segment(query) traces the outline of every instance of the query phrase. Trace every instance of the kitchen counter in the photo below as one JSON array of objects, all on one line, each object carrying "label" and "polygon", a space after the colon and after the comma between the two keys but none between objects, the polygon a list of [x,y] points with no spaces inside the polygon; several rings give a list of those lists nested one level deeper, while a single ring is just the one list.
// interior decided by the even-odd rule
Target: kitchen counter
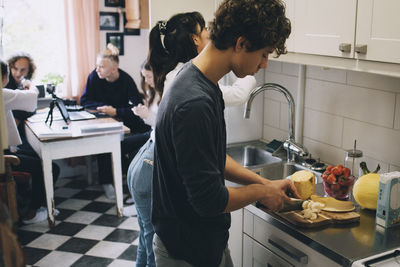
[{"label": "kitchen counter", "polygon": [[[360,222],[342,225],[333,225],[319,227],[314,229],[300,228],[286,221],[274,213],[258,208],[254,205],[248,205],[245,209],[264,220],[308,246],[343,266],[349,266],[355,261],[361,259],[400,247],[400,227],[390,228],[376,228],[375,223],[375,211],[360,209],[356,209],[360,214]],[[323,195],[323,189],[322,184],[317,184],[316,189],[316,194]]]}]

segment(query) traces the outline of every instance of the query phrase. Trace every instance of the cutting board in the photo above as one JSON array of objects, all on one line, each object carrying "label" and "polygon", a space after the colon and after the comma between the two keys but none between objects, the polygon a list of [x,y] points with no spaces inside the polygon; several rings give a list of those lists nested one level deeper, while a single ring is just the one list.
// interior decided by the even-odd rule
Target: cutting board
[{"label": "cutting board", "polygon": [[297,210],[295,211],[291,211],[287,212],[277,213],[276,214],[294,225],[303,227],[308,228],[314,228],[331,224],[346,224],[360,221],[360,214],[356,212],[345,212],[339,213],[322,211],[318,213],[317,219],[313,220],[303,218],[301,210]]}]

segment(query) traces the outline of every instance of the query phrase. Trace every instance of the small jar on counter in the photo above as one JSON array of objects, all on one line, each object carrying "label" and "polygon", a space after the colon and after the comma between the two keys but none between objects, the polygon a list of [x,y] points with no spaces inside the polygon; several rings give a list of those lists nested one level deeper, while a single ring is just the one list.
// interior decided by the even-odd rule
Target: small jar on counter
[{"label": "small jar on counter", "polygon": [[354,148],[346,151],[346,156],[344,162],[344,166],[350,169],[351,170],[351,174],[357,179],[360,175],[360,163],[365,160],[363,158],[363,153],[361,150],[357,150],[356,147],[356,139],[354,142]]}]

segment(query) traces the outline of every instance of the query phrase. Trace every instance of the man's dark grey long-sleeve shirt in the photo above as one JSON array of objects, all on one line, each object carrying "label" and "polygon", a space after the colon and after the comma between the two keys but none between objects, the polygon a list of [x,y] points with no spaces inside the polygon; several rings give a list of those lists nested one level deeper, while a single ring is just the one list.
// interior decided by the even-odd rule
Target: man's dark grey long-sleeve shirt
[{"label": "man's dark grey long-sleeve shirt", "polygon": [[189,61],[182,69],[161,101],[156,122],[156,133],[153,188],[153,204],[152,221],[157,234],[163,242],[171,256],[184,260],[196,266],[217,266],[221,260],[222,254],[227,244],[230,224],[230,214],[223,213],[227,205],[229,194],[224,182],[224,174],[226,155],[226,132],[224,116],[224,103],[220,89],[203,75],[198,68]]}]

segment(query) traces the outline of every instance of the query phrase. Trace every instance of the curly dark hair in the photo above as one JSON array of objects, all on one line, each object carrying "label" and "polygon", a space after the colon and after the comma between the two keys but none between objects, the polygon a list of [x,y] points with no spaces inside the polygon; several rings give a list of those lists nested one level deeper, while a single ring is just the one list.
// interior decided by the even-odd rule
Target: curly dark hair
[{"label": "curly dark hair", "polygon": [[18,60],[23,58],[28,60],[29,69],[27,75],[24,77],[29,80],[32,79],[33,76],[36,69],[36,66],[31,55],[25,52],[18,52],[10,57],[8,60],[8,64],[10,68],[13,68],[15,64]]},{"label": "curly dark hair", "polygon": [[285,5],[279,0],[224,0],[221,4],[215,14],[215,18],[211,24],[210,38],[217,49],[223,50],[235,46],[237,39],[241,36],[247,40],[246,45],[247,51],[253,51],[268,47],[274,48],[278,56],[287,53],[285,42],[291,32],[291,24],[289,20],[285,15]]}]

